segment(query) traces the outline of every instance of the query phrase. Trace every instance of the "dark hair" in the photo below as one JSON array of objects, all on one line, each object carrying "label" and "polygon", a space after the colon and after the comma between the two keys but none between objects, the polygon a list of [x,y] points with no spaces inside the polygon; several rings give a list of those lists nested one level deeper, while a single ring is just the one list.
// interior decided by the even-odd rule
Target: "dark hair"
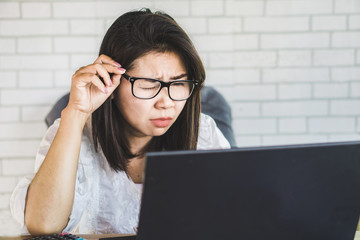
[{"label": "dark hair", "polygon": [[199,131],[200,105],[200,89],[202,84],[205,79],[205,71],[200,58],[189,37],[177,23],[168,15],[162,12],[152,12],[147,9],[125,13],[116,20],[108,30],[101,45],[99,55],[104,54],[109,56],[113,59],[121,64],[125,69],[130,70],[134,61],[148,53],[153,52],[175,52],[181,59],[187,72],[189,79],[196,80],[200,82],[199,86],[195,88],[191,96],[188,100],[178,118],[164,135],[153,137],[140,153],[131,153],[128,141],[125,134],[128,124],[125,120],[114,102],[109,97],[92,115],[92,126],[93,140],[97,151],[99,144],[111,168],[117,171],[122,170],[126,172],[129,159],[138,156],[142,156],[147,152],[151,151],[172,150],[185,150],[196,149]]}]

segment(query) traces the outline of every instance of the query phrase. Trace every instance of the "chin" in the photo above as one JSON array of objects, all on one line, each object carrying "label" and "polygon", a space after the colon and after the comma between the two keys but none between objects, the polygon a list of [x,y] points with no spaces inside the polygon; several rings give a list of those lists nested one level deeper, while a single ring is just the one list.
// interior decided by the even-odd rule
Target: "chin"
[{"label": "chin", "polygon": [[170,128],[158,128],[154,130],[151,135],[154,136],[161,136],[165,134],[168,130]]}]

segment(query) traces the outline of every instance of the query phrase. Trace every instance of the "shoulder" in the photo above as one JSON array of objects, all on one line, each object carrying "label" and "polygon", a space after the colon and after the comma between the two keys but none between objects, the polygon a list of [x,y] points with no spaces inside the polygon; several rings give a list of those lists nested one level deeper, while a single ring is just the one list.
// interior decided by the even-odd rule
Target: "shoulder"
[{"label": "shoulder", "polygon": [[229,143],[221,132],[218,128],[214,120],[209,116],[205,114],[201,113],[200,118],[200,125],[198,142],[197,149],[209,149],[230,148],[230,144]]},{"label": "shoulder", "polygon": [[215,122],[213,118],[206,114],[202,113],[200,115],[200,130],[207,129],[213,129],[217,127]]},{"label": "shoulder", "polygon": [[[82,133],[81,140],[80,150],[79,161],[80,165],[83,162],[84,158],[87,160],[86,162],[93,159],[96,155],[96,151],[95,151],[91,136],[91,133],[89,129],[88,123],[87,123],[84,128]],[[59,128],[61,122],[61,118],[57,118],[54,122],[47,130],[45,135],[40,145],[40,147],[39,151],[45,158],[45,156],[51,145]]]}]

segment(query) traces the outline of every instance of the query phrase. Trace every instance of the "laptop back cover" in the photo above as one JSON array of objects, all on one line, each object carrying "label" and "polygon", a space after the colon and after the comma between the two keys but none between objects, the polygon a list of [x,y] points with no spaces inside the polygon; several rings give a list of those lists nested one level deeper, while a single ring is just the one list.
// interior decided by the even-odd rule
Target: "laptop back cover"
[{"label": "laptop back cover", "polygon": [[260,239],[293,240],[302,239],[353,240],[360,212],[360,144],[351,142],[307,145],[204,151],[187,151],[152,153],[147,155],[145,178],[137,239],[157,240],[162,239],[180,240],[187,239]]}]

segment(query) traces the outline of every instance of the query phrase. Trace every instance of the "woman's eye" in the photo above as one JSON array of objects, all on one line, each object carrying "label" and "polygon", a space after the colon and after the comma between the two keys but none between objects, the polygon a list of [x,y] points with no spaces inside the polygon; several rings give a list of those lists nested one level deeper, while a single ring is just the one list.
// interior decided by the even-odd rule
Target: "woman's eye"
[{"label": "woman's eye", "polygon": [[146,90],[152,90],[156,88],[155,86],[142,86],[141,89]]},{"label": "woman's eye", "polygon": [[183,86],[186,84],[183,82],[175,82],[171,84],[174,86],[180,86],[178,87]]},{"label": "woman's eye", "polygon": [[136,86],[141,89],[144,90],[152,90],[157,89],[159,84],[155,81],[145,80],[139,80],[136,82]]}]

